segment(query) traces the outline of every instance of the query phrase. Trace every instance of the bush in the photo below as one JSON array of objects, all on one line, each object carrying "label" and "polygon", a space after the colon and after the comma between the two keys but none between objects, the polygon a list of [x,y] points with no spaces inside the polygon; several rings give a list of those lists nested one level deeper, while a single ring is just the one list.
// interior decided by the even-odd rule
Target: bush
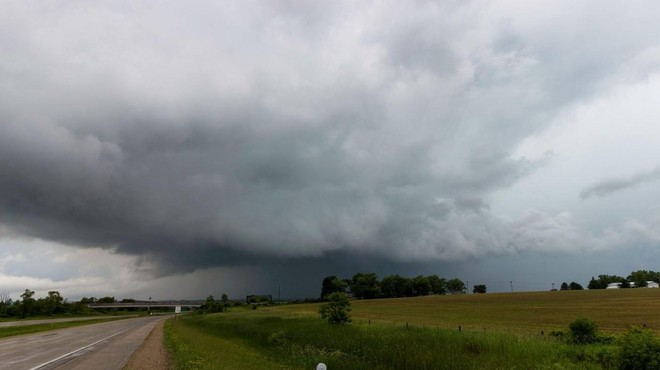
[{"label": "bush", "polygon": [[327,320],[330,324],[334,324],[338,325],[347,323],[351,321],[349,312],[351,311],[349,298],[344,292],[335,292],[327,295],[326,298],[328,302],[320,306],[319,312],[322,319]]},{"label": "bush", "polygon": [[620,349],[619,360],[619,364],[618,368],[622,370],[631,370],[660,369],[660,344],[649,329],[635,327],[629,330],[620,338],[618,342]]},{"label": "bush", "polygon": [[578,344],[585,344],[594,343],[598,341],[597,330],[597,326],[596,322],[591,319],[585,317],[581,317],[576,319],[569,324],[570,334],[570,338],[571,342]]}]

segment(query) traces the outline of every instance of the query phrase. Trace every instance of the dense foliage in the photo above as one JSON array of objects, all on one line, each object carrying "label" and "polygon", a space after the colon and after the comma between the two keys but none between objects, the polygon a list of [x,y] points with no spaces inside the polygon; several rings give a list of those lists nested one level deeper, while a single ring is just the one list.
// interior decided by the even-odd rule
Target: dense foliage
[{"label": "dense foliage", "polygon": [[647,328],[632,328],[627,332],[617,341],[620,348],[619,359],[619,369],[624,370],[649,370],[660,369],[660,343],[656,337]]},{"label": "dense foliage", "polygon": [[598,327],[595,321],[589,318],[581,317],[576,319],[569,324],[570,334],[570,339],[573,343],[580,344],[584,344],[595,343],[598,339],[598,335],[597,333]]},{"label": "dense foliage", "polygon": [[[341,279],[335,276],[329,276],[324,278],[321,285],[321,298],[327,299],[327,295],[336,292],[341,292],[350,293],[355,299],[392,298],[422,296],[433,294],[443,294],[450,293],[454,294],[466,292],[466,287],[464,282],[457,278],[447,280],[436,275],[426,276],[421,275],[411,278],[403,277],[397,274],[387,276],[379,281],[376,273],[357,273],[350,279]],[[486,292],[486,285],[479,285],[480,292]]]},{"label": "dense foliage", "polygon": [[334,292],[327,295],[326,298],[328,302],[321,305],[319,311],[321,318],[331,324],[338,325],[345,324],[351,321],[350,315],[351,305],[349,298],[344,292]]}]

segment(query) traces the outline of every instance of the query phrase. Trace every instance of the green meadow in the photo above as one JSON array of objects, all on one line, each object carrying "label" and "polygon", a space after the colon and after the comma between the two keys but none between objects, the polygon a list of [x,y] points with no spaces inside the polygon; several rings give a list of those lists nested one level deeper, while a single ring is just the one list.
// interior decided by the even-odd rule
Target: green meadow
[{"label": "green meadow", "polygon": [[166,324],[166,341],[175,369],[312,369],[321,361],[331,370],[338,369],[593,369],[614,368],[618,348],[610,343],[585,345],[569,344],[548,334],[553,331],[566,331],[569,323],[578,317],[588,317],[597,322],[601,333],[613,337],[634,326],[645,324],[654,331],[660,328],[660,321],[655,313],[660,312],[660,289],[629,289],[625,290],[575,291],[421,297],[351,302],[353,323],[343,326],[331,326],[318,318],[318,304],[281,305],[256,309],[238,308],[222,313],[205,315],[190,314]]}]

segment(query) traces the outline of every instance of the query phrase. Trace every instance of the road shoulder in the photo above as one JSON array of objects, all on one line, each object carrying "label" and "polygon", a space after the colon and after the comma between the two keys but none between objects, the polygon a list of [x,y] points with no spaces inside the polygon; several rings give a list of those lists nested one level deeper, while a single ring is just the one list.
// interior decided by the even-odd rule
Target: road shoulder
[{"label": "road shoulder", "polygon": [[169,370],[169,361],[168,354],[164,346],[163,340],[164,332],[164,324],[166,320],[161,320],[154,328],[142,344],[131,357],[123,370]]}]

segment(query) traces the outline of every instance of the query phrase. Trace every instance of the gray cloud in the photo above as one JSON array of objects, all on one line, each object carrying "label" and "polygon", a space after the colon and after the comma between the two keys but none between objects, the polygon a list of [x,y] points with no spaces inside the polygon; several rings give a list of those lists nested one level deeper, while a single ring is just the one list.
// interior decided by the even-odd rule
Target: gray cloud
[{"label": "gray cloud", "polygon": [[[538,29],[501,10],[494,13],[475,4],[392,3],[381,6],[343,4],[322,6],[285,2],[266,5],[205,4],[196,9],[176,3],[151,8],[147,5],[65,7],[34,12],[40,5],[12,2],[5,6],[0,43],[2,85],[0,91],[0,223],[13,232],[83,247],[103,247],[157,261],[161,274],[206,267],[256,263],[275,258],[314,258],[338,252],[377,255],[394,260],[451,260],[518,251],[562,249],[576,239],[569,217],[538,214],[510,222],[488,212],[488,198],[536,170],[546,159],[514,158],[511,153],[526,137],[543,130],[554,116],[610,87],[610,75],[626,63],[622,55],[634,55],[653,41],[642,39],[593,37],[609,30],[608,11],[580,13],[580,23],[568,18],[564,28],[541,17]],[[655,34],[656,21],[624,17],[624,25],[636,24],[642,34]],[[572,35],[588,17],[593,31]]]},{"label": "gray cloud", "polygon": [[644,183],[655,181],[660,179],[660,167],[653,170],[644,172],[640,172],[628,178],[616,178],[606,179],[593,184],[583,189],[580,193],[580,197],[583,199],[587,199],[592,196],[604,197],[616,192],[628,189],[633,188]]}]

